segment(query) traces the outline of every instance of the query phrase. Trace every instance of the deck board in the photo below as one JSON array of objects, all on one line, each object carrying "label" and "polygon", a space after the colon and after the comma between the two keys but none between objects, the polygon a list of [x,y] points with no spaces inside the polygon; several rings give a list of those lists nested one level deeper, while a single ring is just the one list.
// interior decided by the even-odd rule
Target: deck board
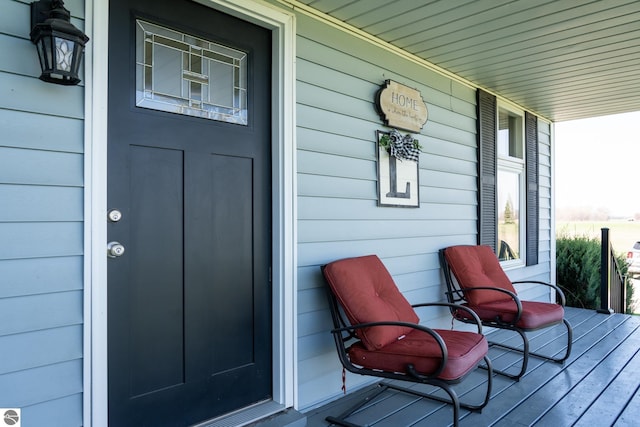
[{"label": "deck board", "polygon": [[616,421],[615,425],[620,427],[625,426],[637,426],[640,418],[640,390],[636,388],[636,391],[633,397],[627,406],[624,411]]},{"label": "deck board", "polygon": [[[584,309],[566,308],[566,317],[573,326],[573,345],[571,357],[563,365],[531,357],[526,374],[517,383],[502,376],[494,376],[491,402],[479,413],[461,410],[460,427],[493,426],[580,426],[587,427],[612,425],[621,426],[639,425],[640,416],[640,317],[618,314],[607,315]],[[423,426],[446,426],[451,424],[452,410],[448,405],[389,390],[365,406],[349,421],[374,427]],[[558,326],[528,334],[532,351],[548,354],[562,354],[566,340],[564,327]],[[308,427],[323,427],[330,426],[324,417],[341,413],[358,397],[376,386],[370,386],[324,406],[310,411],[306,414]],[[462,401],[477,402],[482,399],[483,386],[486,380],[486,371],[478,369],[454,388]],[[491,362],[497,367],[519,370],[519,360],[513,353],[495,347],[490,350]],[[518,344],[512,333],[500,330],[489,333],[490,340]],[[441,393],[436,388],[420,385],[412,385],[428,391]]]},{"label": "deck board", "polygon": [[[521,408],[527,411],[535,414],[539,414],[543,406],[553,404],[571,390],[591,372],[603,358],[607,357],[619,341],[625,339],[630,331],[626,331],[625,325],[621,325],[612,333],[608,334],[603,337],[599,345],[591,347],[578,358],[572,357],[563,369],[559,365],[555,365],[557,373],[545,383],[542,387],[538,389],[534,395],[527,398],[527,405],[519,407],[515,412],[522,412]],[[543,369],[548,367],[541,365],[539,369],[529,375],[547,379],[547,374],[541,377],[540,374],[544,374]],[[532,407],[538,405],[542,406],[532,412]],[[595,340],[599,337],[589,337]],[[588,339],[586,336],[581,339]],[[516,417],[521,420],[521,417]]]},{"label": "deck board", "polygon": [[[633,361],[640,343],[640,331],[636,328],[624,341],[613,343],[616,347],[605,357],[598,361],[589,373],[585,376],[560,399],[556,402],[554,406],[539,419],[538,423],[542,425],[551,425],[559,421],[561,425],[569,425],[575,423],[586,410],[597,401],[602,390],[602,384],[611,385],[618,375],[630,361]],[[550,387],[554,387],[553,381],[549,383]]]}]

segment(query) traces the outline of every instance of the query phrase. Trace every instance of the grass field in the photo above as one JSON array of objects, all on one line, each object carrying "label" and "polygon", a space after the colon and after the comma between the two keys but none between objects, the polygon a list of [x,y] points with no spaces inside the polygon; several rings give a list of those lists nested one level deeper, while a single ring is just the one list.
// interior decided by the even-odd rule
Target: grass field
[{"label": "grass field", "polygon": [[616,221],[604,221],[600,222],[594,221],[556,221],[556,237],[565,235],[574,236],[586,236],[601,239],[601,228],[609,228],[609,234],[611,243],[613,248],[616,253],[626,253],[633,245],[636,241],[640,241],[640,221],[627,221],[620,220]]}]

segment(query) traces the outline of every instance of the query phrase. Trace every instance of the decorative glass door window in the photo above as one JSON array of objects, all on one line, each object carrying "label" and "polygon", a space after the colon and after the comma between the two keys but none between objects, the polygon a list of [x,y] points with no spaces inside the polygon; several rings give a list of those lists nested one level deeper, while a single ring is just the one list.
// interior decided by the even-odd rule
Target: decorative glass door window
[{"label": "decorative glass door window", "polygon": [[136,106],[244,125],[248,124],[247,103],[247,54],[243,52],[209,41],[140,20],[137,20],[136,51]]}]

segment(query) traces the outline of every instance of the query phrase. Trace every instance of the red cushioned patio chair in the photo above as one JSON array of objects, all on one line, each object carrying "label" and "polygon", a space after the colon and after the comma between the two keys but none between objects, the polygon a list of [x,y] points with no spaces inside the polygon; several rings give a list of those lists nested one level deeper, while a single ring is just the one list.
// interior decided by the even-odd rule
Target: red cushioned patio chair
[{"label": "red cushioned patio chair", "polygon": [[[462,331],[432,329],[420,324],[414,307],[445,306],[457,310],[466,310],[469,319],[477,317],[472,311],[461,306],[447,303],[420,304],[411,306],[397,288],[390,274],[376,255],[337,260],[321,267],[328,286],[328,295],[334,327],[332,331],[340,360],[346,370],[358,374],[432,385],[442,389],[448,394],[449,399],[432,394],[427,394],[384,381],[380,383],[374,394],[370,395],[338,417],[327,417],[327,421],[343,426],[355,426],[346,419],[355,411],[389,388],[453,405],[453,424],[458,425],[460,407],[479,412],[487,404],[490,397],[492,378],[491,362],[487,356],[488,344],[481,332],[481,322],[477,321],[478,333]],[[461,403],[451,385],[459,382],[483,361],[487,367],[486,394],[483,402],[477,405]]]},{"label": "red cushioned patio chair", "polygon": [[[514,331],[520,335],[523,341],[522,348],[489,341],[489,345],[523,353],[522,363],[520,372],[514,375],[494,368],[495,372],[517,380],[526,372],[529,355],[560,363],[564,362],[570,355],[572,344],[572,329],[570,324],[564,317],[565,296],[558,286],[538,281],[527,281],[511,282],[503,270],[497,257],[490,246],[461,245],[440,249],[440,261],[444,274],[448,290],[446,294],[449,302],[463,305],[472,309],[486,326]],[[567,331],[566,351],[559,357],[530,352],[526,332],[549,327],[563,323]],[[526,301],[519,298],[513,284],[530,283],[545,285],[554,289],[559,303]],[[475,321],[464,312],[452,309],[452,313],[456,319],[464,322]]]}]

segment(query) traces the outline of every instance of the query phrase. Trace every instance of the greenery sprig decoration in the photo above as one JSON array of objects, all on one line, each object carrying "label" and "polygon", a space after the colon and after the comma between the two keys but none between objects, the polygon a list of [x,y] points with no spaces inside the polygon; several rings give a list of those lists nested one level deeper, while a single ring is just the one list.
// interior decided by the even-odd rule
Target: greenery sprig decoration
[{"label": "greenery sprig decoration", "polygon": [[[395,141],[393,137],[395,132],[399,136],[400,132],[394,129],[388,133],[383,133],[379,140],[379,144],[386,149],[387,152],[390,152],[391,148],[391,144]],[[423,148],[418,139],[412,138],[411,139],[413,147],[418,150],[422,152]],[[404,138],[411,137],[408,133]]]},{"label": "greenery sprig decoration", "polygon": [[390,156],[395,158],[401,161],[405,160],[418,162],[420,157],[421,147],[419,141],[409,134],[403,136],[396,129],[392,129],[388,134],[382,133],[379,137],[379,146],[382,146]]}]

